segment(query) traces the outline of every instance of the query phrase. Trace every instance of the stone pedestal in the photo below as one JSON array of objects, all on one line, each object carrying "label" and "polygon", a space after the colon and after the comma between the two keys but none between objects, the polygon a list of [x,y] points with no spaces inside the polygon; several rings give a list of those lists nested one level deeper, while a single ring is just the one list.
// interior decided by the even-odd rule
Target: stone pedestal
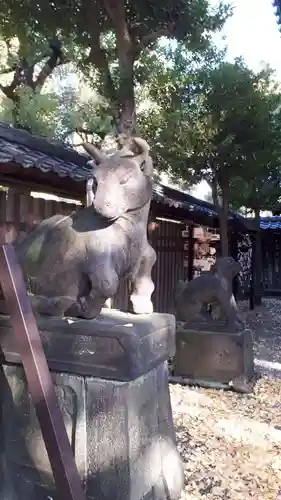
[{"label": "stone pedestal", "polygon": [[174,367],[176,377],[183,377],[191,383],[210,386],[229,387],[242,392],[251,392],[255,378],[254,377],[253,337],[250,330],[245,330],[241,332],[229,333],[218,331],[202,330],[179,326],[176,333],[176,351]]},{"label": "stone pedestal", "polygon": [[[167,360],[174,352],[174,340],[175,322],[172,315],[154,314],[147,316],[137,316],[106,310],[98,319],[89,321],[82,320],[38,319],[39,328],[77,466],[89,500],[178,500],[183,484],[183,468],[176,448],[168,383]],[[23,371],[15,345],[8,318],[1,316],[0,321],[0,333],[2,352],[2,368],[0,393],[2,412],[1,427],[0,500],[59,500],[55,491],[53,477],[33,406],[30,400]]]}]

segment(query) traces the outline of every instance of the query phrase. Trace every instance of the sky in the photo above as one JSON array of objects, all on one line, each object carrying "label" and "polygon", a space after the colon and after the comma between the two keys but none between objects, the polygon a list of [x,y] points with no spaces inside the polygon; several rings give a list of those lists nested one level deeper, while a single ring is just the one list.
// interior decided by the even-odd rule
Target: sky
[{"label": "sky", "polygon": [[[226,59],[231,61],[238,56],[242,56],[249,67],[257,72],[265,61],[276,71],[276,77],[281,86],[281,34],[278,29],[277,20],[271,0],[234,0],[231,2],[234,7],[234,15],[227,21],[221,34],[213,36],[216,44],[221,47],[227,45],[228,49]],[[191,192],[196,197],[203,198],[206,194],[208,190],[206,183],[202,183]],[[211,5],[216,5],[218,0],[211,0]]]},{"label": "sky", "polygon": [[[276,70],[277,76],[281,83],[281,59],[280,55],[281,43],[281,34],[278,30],[277,20],[271,0],[234,0],[232,3],[235,9],[233,17],[228,20],[222,32],[222,34],[214,37],[214,39],[217,45],[224,44],[228,45],[228,52],[227,59],[232,60],[237,56],[242,55],[249,66],[254,70],[258,70],[262,61],[268,62],[270,66]],[[217,0],[211,0],[211,5],[216,5]],[[225,38],[225,42],[221,41],[221,35]]]}]

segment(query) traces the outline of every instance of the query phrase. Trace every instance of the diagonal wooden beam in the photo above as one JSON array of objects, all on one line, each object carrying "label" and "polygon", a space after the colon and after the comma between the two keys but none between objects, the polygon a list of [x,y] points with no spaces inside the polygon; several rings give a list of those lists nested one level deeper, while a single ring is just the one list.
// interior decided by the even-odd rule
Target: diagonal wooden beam
[{"label": "diagonal wooden beam", "polygon": [[29,391],[34,405],[53,472],[59,498],[69,500],[86,500],[69,441],[49,370],[43,348],[40,336],[27,293],[21,268],[14,249],[12,245],[0,245],[0,281],[8,310],[12,327],[16,340],[28,384]]}]

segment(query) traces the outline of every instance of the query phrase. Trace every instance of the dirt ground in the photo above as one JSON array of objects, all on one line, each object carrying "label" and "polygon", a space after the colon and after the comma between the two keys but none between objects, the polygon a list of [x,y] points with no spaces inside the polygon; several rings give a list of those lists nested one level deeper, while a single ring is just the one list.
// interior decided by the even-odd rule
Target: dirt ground
[{"label": "dirt ground", "polygon": [[248,326],[253,329],[255,340],[255,363],[262,376],[257,382],[253,394],[249,395],[238,394],[233,392],[170,385],[172,403],[178,446],[184,463],[185,475],[185,488],[181,500],[211,499],[240,500],[281,500],[281,299],[265,299],[262,307],[250,312],[246,303],[240,304],[246,315]]}]

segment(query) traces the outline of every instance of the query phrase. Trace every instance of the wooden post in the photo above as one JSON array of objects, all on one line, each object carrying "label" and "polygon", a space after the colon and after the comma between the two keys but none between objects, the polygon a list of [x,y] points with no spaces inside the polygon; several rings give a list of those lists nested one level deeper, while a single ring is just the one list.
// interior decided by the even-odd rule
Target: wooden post
[{"label": "wooden post", "polygon": [[0,190],[0,242],[5,243],[6,241],[6,233],[5,229],[6,215],[6,208],[7,192],[5,191]]},{"label": "wooden post", "polygon": [[[238,260],[238,234],[233,231],[231,231],[229,239],[230,245],[230,254],[237,262]],[[236,299],[237,299],[238,291],[238,276],[235,276],[232,282],[233,294],[235,298]]]},{"label": "wooden post", "polygon": [[189,223],[188,230],[188,254],[187,259],[188,263],[187,274],[188,281],[192,280],[193,279],[194,271],[193,265],[194,255],[194,241],[195,243],[194,236],[194,225]]},{"label": "wooden post", "polygon": [[255,251],[254,274],[254,298],[255,306],[261,306],[262,304],[263,287],[262,282],[262,243],[261,239],[260,218],[260,211],[256,210],[255,214],[256,226],[256,230],[254,235],[255,247]]},{"label": "wooden post", "polygon": [[249,305],[249,310],[254,310],[255,306],[255,292],[254,294],[255,288],[255,268],[256,254],[255,256],[256,251],[255,236],[254,238],[252,234],[251,237],[252,248],[251,263],[251,267],[250,286]]}]

